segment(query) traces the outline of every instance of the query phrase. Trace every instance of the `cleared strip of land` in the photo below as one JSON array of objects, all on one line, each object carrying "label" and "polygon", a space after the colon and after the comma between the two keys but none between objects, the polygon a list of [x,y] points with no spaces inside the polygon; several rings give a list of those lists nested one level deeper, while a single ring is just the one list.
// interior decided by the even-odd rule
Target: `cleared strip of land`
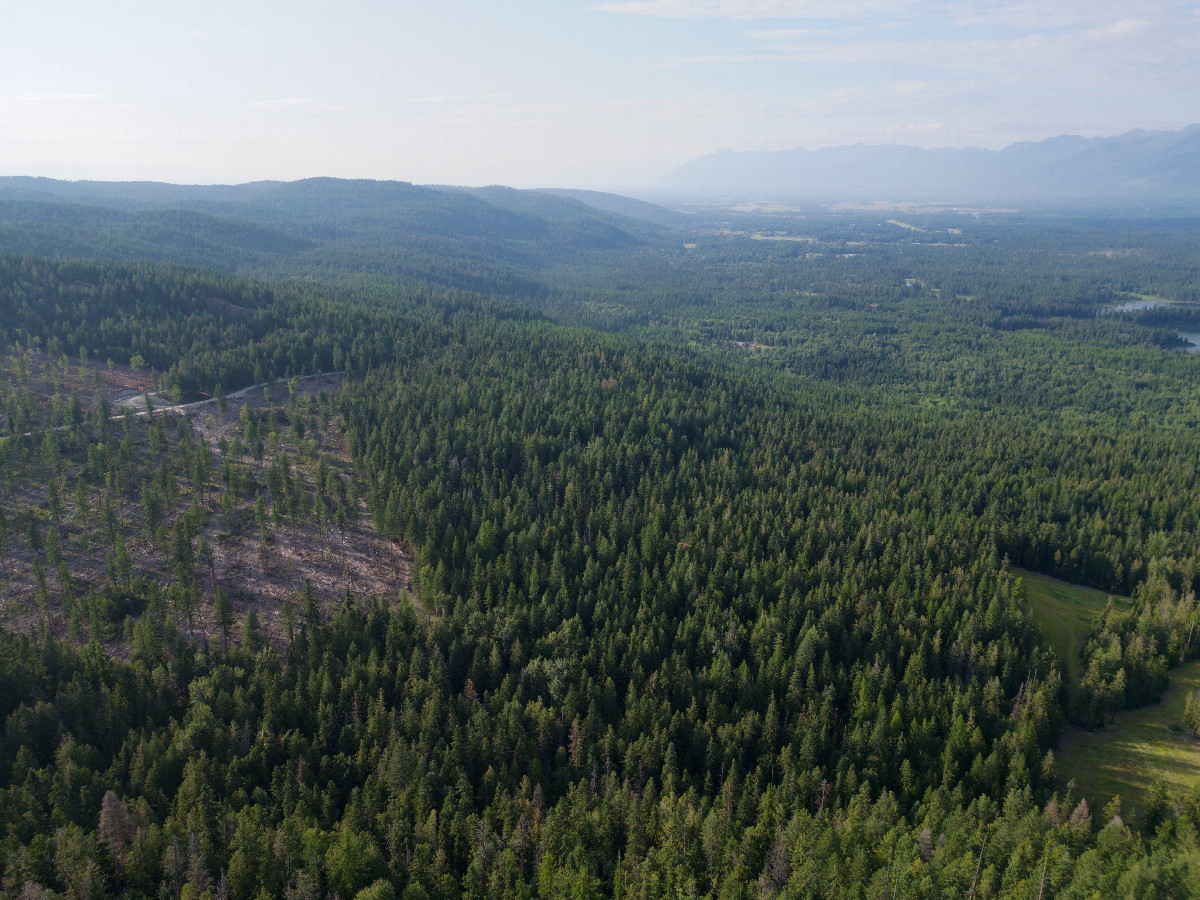
[{"label": "cleared strip of land", "polygon": [[1024,583],[1026,598],[1047,642],[1061,660],[1067,680],[1071,685],[1079,679],[1079,655],[1093,621],[1110,599],[1120,606],[1128,606],[1128,598],[1109,595],[1095,589],[1059,580],[1045,575],[1014,567],[1013,571],[1021,577]]}]

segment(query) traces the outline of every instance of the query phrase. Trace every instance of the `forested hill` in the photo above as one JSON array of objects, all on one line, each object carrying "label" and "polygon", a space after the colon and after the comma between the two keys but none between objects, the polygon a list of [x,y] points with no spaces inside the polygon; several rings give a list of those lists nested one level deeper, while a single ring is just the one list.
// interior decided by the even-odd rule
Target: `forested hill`
[{"label": "forested hill", "polygon": [[661,241],[661,225],[548,193],[500,188],[471,189],[421,186],[398,182],[316,179],[294,182],[264,182],[233,186],[188,186],[54,181],[46,179],[0,178],[0,244],[6,252],[99,257],[191,264],[247,272],[397,276],[488,293],[537,297],[546,290],[535,278],[541,268]]},{"label": "forested hill", "polygon": [[689,218],[680,212],[655,204],[616,194],[586,190],[556,189],[543,189],[542,192],[578,201],[595,208],[635,219],[643,220],[664,226],[681,226],[687,224]]},{"label": "forested hill", "polygon": [[198,202],[245,202],[270,192],[283,183],[267,181],[237,185],[182,185],[153,182],[122,182],[72,181],[24,176],[0,176],[0,199],[69,203],[129,210],[147,210]]},{"label": "forested hill", "polygon": [[[543,309],[423,281],[250,275],[144,262],[0,256],[0,587],[9,629],[0,633],[0,886],[4,897],[376,897],[1049,898],[1194,896],[1200,876],[1200,791],[1150,791],[1145,802],[1094,804],[1086,785],[1062,784],[1055,757],[1064,723],[1090,729],[1158,698],[1176,666],[1196,663],[1200,549],[1198,360],[1156,309],[1113,310],[1152,295],[1184,317],[1199,285],[1188,223],[1002,220],[940,214],[915,220],[837,216],[741,235],[704,234],[689,247],[636,243],[548,268]],[[1096,617],[1071,667],[1046,642],[1013,564],[1128,596]],[[411,560],[411,591],[366,590],[348,571],[356,533]],[[498,196],[513,217],[530,198],[488,190],[454,199],[471,209]],[[323,564],[336,573],[322,582],[296,576]],[[130,385],[116,406],[105,391],[112,381]]]}]

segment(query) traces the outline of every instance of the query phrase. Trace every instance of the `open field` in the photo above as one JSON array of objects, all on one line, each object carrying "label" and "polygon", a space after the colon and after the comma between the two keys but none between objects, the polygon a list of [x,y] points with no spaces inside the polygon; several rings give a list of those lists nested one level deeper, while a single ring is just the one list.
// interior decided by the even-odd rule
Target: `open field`
[{"label": "open field", "polygon": [[[1062,661],[1068,681],[1073,684],[1078,678],[1078,657],[1083,646],[1084,638],[1096,615],[1103,610],[1110,597],[1101,591],[1014,567],[1013,571],[1021,576],[1031,609],[1048,643]],[[1122,606],[1130,602],[1125,598],[1113,596],[1112,600]]]},{"label": "open field", "polygon": [[1119,794],[1126,809],[1139,814],[1148,790],[1157,779],[1162,779],[1173,797],[1200,786],[1200,742],[1184,737],[1180,730],[1187,694],[1200,689],[1200,662],[1192,662],[1172,671],[1169,687],[1160,703],[1134,711],[1118,713],[1114,723],[1094,732],[1072,727],[1065,728],[1055,752],[1058,774],[1063,783],[1074,780],[1093,810],[1098,810],[1114,796]]},{"label": "open field", "polygon": [[751,240],[770,241],[801,242],[806,243],[817,243],[816,239],[810,236],[801,235],[773,234],[767,234],[759,232],[750,234]]},{"label": "open field", "polygon": [[[1115,796],[1120,795],[1127,813],[1140,814],[1149,788],[1160,778],[1174,796],[1200,785],[1200,743],[1184,737],[1179,729],[1188,692],[1200,689],[1200,661],[1172,670],[1169,688],[1159,704],[1118,714],[1114,723],[1094,732],[1067,726],[1055,750],[1058,774],[1063,785],[1073,780],[1096,812]],[[1048,644],[1064,663],[1068,686],[1078,681],[1078,657],[1090,625],[1109,600],[1125,606],[1130,600],[1026,570],[1014,569],[1022,578],[1027,599]]]}]

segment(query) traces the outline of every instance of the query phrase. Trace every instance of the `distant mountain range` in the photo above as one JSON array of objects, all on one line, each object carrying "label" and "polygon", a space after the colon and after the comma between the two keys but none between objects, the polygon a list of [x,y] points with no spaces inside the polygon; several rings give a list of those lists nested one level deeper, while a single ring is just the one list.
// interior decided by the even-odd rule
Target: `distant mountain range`
[{"label": "distant mountain range", "polygon": [[814,150],[718,152],[688,162],[664,176],[652,196],[685,200],[758,200],[819,202],[856,201],[902,201],[955,203],[1085,204],[1090,205],[1193,205],[1200,202],[1200,124],[1171,132],[1138,130],[1107,138],[1057,137],[1037,142],[1017,143],[997,152],[978,148],[928,149],[897,145],[856,145]]}]

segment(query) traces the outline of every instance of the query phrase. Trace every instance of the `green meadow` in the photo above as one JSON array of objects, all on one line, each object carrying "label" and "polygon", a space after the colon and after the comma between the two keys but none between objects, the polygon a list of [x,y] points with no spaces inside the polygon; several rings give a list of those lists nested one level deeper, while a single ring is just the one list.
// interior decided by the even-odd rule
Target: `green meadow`
[{"label": "green meadow", "polygon": [[1104,608],[1109,599],[1120,605],[1128,605],[1128,598],[1107,595],[1101,591],[1067,582],[1022,569],[1013,568],[1023,581],[1027,600],[1047,642],[1060,658],[1068,683],[1078,681],[1078,659],[1088,631],[1095,618]]},{"label": "green meadow", "polygon": [[1114,723],[1095,731],[1069,727],[1064,730],[1056,750],[1057,772],[1064,783],[1073,780],[1096,812],[1114,796],[1120,795],[1125,811],[1140,812],[1147,790],[1160,778],[1174,797],[1200,786],[1200,743],[1183,735],[1180,728],[1188,692],[1200,690],[1200,662],[1192,662],[1170,672],[1170,685],[1160,703],[1137,710],[1117,714]]},{"label": "green meadow", "polygon": [[[1140,814],[1147,792],[1160,778],[1173,796],[1200,786],[1200,743],[1184,737],[1180,729],[1187,693],[1200,689],[1200,661],[1170,671],[1170,684],[1159,704],[1117,714],[1115,722],[1095,731],[1066,727],[1055,750],[1058,775],[1064,784],[1073,780],[1096,814],[1112,797],[1120,795],[1126,813]],[[1030,607],[1048,643],[1064,664],[1068,685],[1079,680],[1078,657],[1093,619],[1109,601],[1126,606],[1130,600],[1018,568]]]}]

